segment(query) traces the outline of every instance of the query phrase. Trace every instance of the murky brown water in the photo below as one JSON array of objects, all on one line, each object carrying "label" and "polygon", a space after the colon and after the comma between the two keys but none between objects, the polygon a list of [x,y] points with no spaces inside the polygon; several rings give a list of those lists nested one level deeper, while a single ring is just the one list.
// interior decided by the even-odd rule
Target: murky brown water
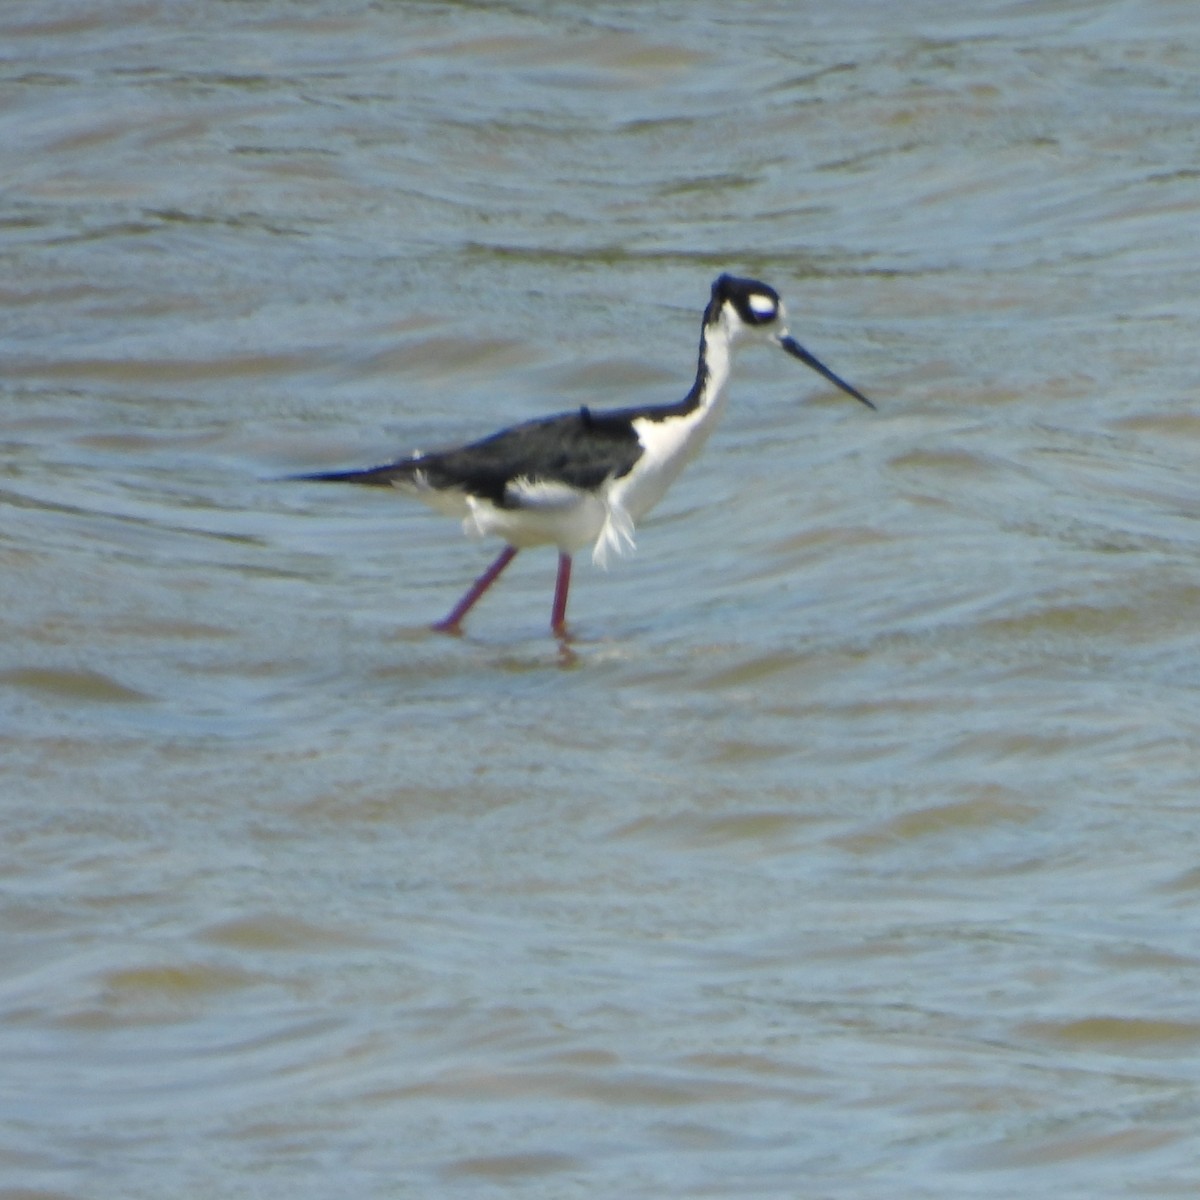
[{"label": "murky brown water", "polygon": [[[1200,10],[1184,0],[801,5],[275,3],[9,3],[0,10],[0,732],[4,834],[0,857],[0,1197],[366,1196],[1175,1197],[1200,1191],[1200,697],[1197,346],[1200,317]],[[457,641],[425,632],[490,556],[449,523],[385,495],[277,482],[288,471],[367,463],[562,408],[676,399],[688,385],[707,285],[723,269],[760,275],[784,292],[800,339],[881,403],[872,415],[780,356],[746,354],[725,425],[640,536],[637,557],[575,579],[573,661],[546,636],[554,555],[524,554]]]}]

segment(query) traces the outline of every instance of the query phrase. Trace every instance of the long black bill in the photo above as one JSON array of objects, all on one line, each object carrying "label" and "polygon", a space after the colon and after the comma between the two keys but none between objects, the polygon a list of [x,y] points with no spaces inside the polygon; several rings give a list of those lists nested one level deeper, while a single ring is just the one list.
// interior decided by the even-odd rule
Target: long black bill
[{"label": "long black bill", "polygon": [[831,371],[792,337],[785,335],[777,339],[780,346],[785,350],[842,390],[855,398],[871,409],[876,410],[876,405],[864,395]]}]

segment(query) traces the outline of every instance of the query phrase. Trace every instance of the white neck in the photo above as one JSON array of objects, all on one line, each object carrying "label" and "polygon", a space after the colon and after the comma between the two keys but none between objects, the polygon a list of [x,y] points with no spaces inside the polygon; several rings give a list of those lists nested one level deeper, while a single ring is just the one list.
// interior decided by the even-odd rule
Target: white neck
[{"label": "white neck", "polygon": [[723,312],[719,321],[703,328],[700,350],[700,389],[696,398],[697,406],[701,413],[713,412],[714,418],[723,407],[731,371],[736,339],[735,331],[730,328],[727,315]]},{"label": "white neck", "polygon": [[737,330],[731,328],[726,315],[722,314],[721,320],[703,327],[697,379],[692,391],[682,403],[663,410],[661,416],[636,419],[634,423],[644,452],[636,467],[615,483],[610,494],[610,502],[623,509],[634,521],[638,520],[658,502],[683,468],[703,447],[724,410]]}]

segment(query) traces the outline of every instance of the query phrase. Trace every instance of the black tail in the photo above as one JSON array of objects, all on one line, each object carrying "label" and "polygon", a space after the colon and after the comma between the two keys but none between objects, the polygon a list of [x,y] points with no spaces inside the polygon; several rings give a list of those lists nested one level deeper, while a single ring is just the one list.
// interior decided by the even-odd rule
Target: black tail
[{"label": "black tail", "polygon": [[412,478],[417,465],[414,460],[407,460],[371,468],[347,471],[293,475],[286,477],[286,481],[313,481],[350,483],[371,486],[391,487]]}]

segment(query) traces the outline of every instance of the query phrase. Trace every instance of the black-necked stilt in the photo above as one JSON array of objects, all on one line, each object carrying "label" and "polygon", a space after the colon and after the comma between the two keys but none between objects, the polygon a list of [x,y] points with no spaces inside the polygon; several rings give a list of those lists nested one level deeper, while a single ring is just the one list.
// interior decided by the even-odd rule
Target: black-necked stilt
[{"label": "black-necked stilt", "polygon": [[465,532],[475,537],[499,536],[506,547],[435,630],[457,633],[465,616],[521,549],[546,544],[558,547],[559,563],[552,612],[552,631],[563,637],[573,554],[590,543],[595,563],[606,565],[609,553],[632,549],[635,523],[660,501],[681,470],[703,447],[724,407],[734,349],[744,343],[758,341],[777,345],[871,409],[873,402],[827,368],[788,334],[784,307],[776,290],[759,281],[722,275],[714,282],[702,324],[697,374],[691,390],[679,403],[597,412],[585,408],[516,425],[460,448],[423,454],[369,469],[306,475],[296,478],[392,487],[446,514],[461,518]]}]

